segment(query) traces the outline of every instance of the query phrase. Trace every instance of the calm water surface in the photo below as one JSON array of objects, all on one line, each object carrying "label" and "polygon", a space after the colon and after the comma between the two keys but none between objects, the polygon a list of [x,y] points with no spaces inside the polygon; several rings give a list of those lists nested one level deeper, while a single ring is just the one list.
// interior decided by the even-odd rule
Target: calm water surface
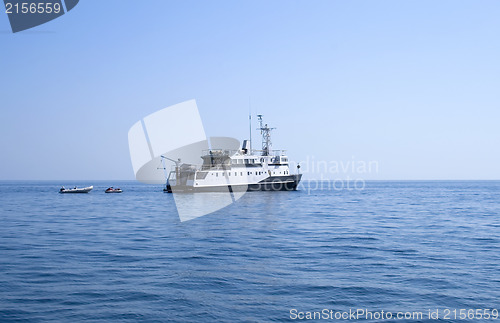
[{"label": "calm water surface", "polygon": [[[234,204],[213,214],[186,222],[179,221],[171,194],[164,194],[159,186],[142,185],[135,182],[0,182],[0,321],[63,321],[122,321],[181,322],[290,321],[290,310],[307,311],[363,309],[374,311],[421,311],[427,313],[428,309],[453,309],[500,308],[500,181],[452,182],[368,182],[364,190],[303,190],[295,192],[251,192]],[[96,187],[90,194],[65,195],[56,193],[62,183],[68,186],[92,184]],[[104,194],[104,189],[111,185],[119,186],[125,191],[121,194]]]}]

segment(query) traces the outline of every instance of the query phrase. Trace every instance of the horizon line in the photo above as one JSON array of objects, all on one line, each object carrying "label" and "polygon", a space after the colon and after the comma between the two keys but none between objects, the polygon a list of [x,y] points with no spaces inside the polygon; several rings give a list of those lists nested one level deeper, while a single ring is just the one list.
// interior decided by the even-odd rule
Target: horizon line
[{"label": "horizon line", "polygon": [[[338,178],[336,179],[304,179],[305,182],[310,181],[324,181],[322,182],[331,181],[348,181],[352,182],[362,180],[366,182],[387,181],[500,181],[500,179],[346,179]],[[136,182],[141,184],[150,185],[164,185],[162,184],[146,184],[134,179],[0,179],[0,182],[14,182],[31,181],[44,182],[52,181],[50,182],[61,181],[65,182],[70,181],[76,181],[85,182],[96,181],[101,182],[105,181]]]}]

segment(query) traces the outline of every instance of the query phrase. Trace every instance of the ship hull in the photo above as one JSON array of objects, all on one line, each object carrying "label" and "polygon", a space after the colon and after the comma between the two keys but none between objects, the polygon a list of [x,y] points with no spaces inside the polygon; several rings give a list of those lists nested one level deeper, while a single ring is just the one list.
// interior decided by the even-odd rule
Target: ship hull
[{"label": "ship hull", "polygon": [[232,185],[210,186],[199,187],[185,186],[173,186],[168,185],[164,191],[169,193],[176,192],[174,193],[199,192],[232,192],[255,191],[292,191],[296,190],[303,174],[295,174],[297,175],[279,176],[275,176],[267,178],[259,182],[246,185]]}]

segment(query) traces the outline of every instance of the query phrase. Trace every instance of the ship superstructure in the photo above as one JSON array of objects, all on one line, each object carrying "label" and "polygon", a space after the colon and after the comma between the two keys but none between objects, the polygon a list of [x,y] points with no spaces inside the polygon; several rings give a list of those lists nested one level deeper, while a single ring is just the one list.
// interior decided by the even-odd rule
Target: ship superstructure
[{"label": "ship superstructure", "polygon": [[262,137],[262,150],[252,150],[250,140],[244,140],[239,150],[213,149],[202,151],[202,165],[183,164],[181,160],[177,160],[173,169],[168,175],[166,188],[166,192],[191,192],[214,191],[273,191],[296,190],[303,174],[296,173],[291,175],[288,157],[285,150],[272,150],[271,131],[274,129],[263,123],[262,115],[258,115],[260,130]]}]

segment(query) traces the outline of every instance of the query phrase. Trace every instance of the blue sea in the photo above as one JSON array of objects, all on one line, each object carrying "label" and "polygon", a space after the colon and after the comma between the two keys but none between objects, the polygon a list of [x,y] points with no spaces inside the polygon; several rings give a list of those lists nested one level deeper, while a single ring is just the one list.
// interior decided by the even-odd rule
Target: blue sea
[{"label": "blue sea", "polygon": [[[336,189],[304,183],[298,192],[249,192],[235,203],[214,213],[185,222],[179,221],[172,194],[162,193],[162,187],[129,182],[96,181],[92,182],[0,182],[0,322],[7,322],[138,322],[273,322],[306,321],[307,316],[326,310],[331,321],[355,321],[351,318],[336,319],[333,313],[342,314],[360,310],[372,313],[372,317],[358,317],[356,321],[377,322],[398,321],[375,314],[422,312],[424,317],[407,317],[404,322],[500,322],[499,318],[478,318],[478,313],[460,320],[460,310],[500,310],[500,181],[368,181],[364,189]],[[91,184],[96,188],[89,194],[58,194],[59,186],[85,186]],[[108,186],[122,187],[123,194],[103,194]],[[429,311],[438,312],[438,319],[428,317]]]}]

